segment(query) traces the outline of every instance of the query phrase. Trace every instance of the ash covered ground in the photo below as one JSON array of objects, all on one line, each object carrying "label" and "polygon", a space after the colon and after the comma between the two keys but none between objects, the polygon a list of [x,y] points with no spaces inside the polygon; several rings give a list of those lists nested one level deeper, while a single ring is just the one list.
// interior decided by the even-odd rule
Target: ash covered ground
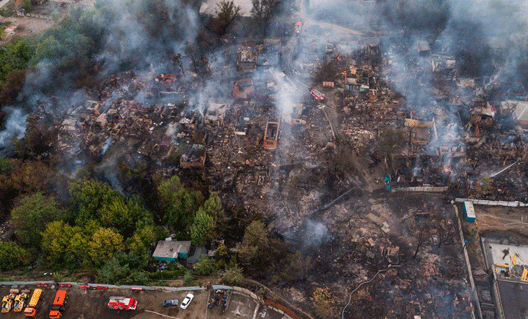
[{"label": "ash covered ground", "polygon": [[[399,318],[420,315],[427,318],[469,318],[472,307],[456,217],[447,201],[455,196],[526,201],[526,144],[524,108],[528,108],[525,91],[523,13],[518,13],[506,22],[501,16],[524,6],[523,1],[512,1],[497,10],[493,1],[452,1],[438,7],[421,0],[399,7],[392,3],[330,2],[320,10],[321,3],[293,2],[269,21],[269,32],[256,38],[236,29],[219,39],[203,30],[203,19],[182,5],[173,11],[185,17],[188,26],[174,40],[163,42],[172,34],[163,28],[156,43],[149,43],[148,30],[128,31],[130,25],[120,20],[113,23],[106,50],[98,55],[98,82],[80,91],[67,86],[53,92],[42,84],[49,78],[50,65],[40,67],[26,85],[20,97],[31,111],[28,116],[15,107],[8,115],[0,144],[9,148],[9,138],[23,136],[26,116],[56,137],[55,143],[38,156],[56,159],[58,170],[69,177],[85,167],[126,195],[149,189],[137,181],[142,174],[177,176],[220,194],[225,206],[263,215],[276,235],[302,252],[307,261],[299,278],[288,281],[258,278],[277,288],[282,295],[308,310],[312,291],[318,287],[328,287],[337,299],[334,313],[349,317]],[[408,193],[420,187],[434,187],[441,195]],[[479,2],[483,10],[471,10]],[[236,241],[241,233],[226,239]]]}]

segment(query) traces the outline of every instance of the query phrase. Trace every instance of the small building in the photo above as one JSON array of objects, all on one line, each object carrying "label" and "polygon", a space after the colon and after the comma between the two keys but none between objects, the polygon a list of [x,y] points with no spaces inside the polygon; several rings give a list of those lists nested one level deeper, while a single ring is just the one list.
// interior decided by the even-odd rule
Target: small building
[{"label": "small building", "polygon": [[236,64],[237,70],[245,72],[250,71],[255,71],[257,66],[257,62],[259,54],[259,51],[255,47],[251,46],[246,46],[238,48],[236,58]]},{"label": "small building", "polygon": [[267,123],[264,135],[264,140],[263,145],[264,149],[273,150],[277,148],[277,144],[279,136],[279,122],[267,122]]},{"label": "small building", "polygon": [[465,217],[465,220],[472,223],[475,222],[476,218],[474,207],[472,202],[467,201],[463,203],[463,209]]},{"label": "small building", "polygon": [[180,161],[180,165],[184,168],[202,168],[205,166],[206,156],[206,149],[204,145],[198,144],[193,144],[187,151],[186,153],[181,156]]},{"label": "small building", "polygon": [[167,239],[158,242],[154,252],[152,256],[154,259],[162,261],[175,261],[179,258],[187,258],[189,254],[191,247],[191,241],[174,241]]}]

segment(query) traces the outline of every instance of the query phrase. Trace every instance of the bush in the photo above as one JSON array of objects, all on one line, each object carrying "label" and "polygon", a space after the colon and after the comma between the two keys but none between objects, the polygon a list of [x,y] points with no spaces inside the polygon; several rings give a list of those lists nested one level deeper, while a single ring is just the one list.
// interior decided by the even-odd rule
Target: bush
[{"label": "bush", "polygon": [[194,268],[194,274],[202,276],[206,276],[210,275],[218,269],[217,264],[214,259],[208,256],[202,256],[196,264]]},{"label": "bush", "polygon": [[159,280],[176,279],[180,278],[180,277],[185,275],[186,271],[182,266],[179,267],[182,267],[175,270],[169,270],[159,271],[151,273],[148,273],[149,278],[152,280]]},{"label": "bush", "polygon": [[242,269],[236,265],[227,269],[224,274],[222,278],[223,282],[227,284],[234,285],[240,285],[243,281],[244,277],[243,276]]},{"label": "bush", "polygon": [[30,12],[28,11],[32,8],[32,4],[31,0],[24,0],[22,6],[25,11],[26,12]]},{"label": "bush", "polygon": [[184,286],[188,286],[191,285],[194,279],[190,271],[187,271],[184,276],[183,279],[183,284]]},{"label": "bush", "polygon": [[13,242],[0,242],[0,270],[12,270],[18,267],[28,265],[32,262],[31,255],[29,251],[19,246]]}]

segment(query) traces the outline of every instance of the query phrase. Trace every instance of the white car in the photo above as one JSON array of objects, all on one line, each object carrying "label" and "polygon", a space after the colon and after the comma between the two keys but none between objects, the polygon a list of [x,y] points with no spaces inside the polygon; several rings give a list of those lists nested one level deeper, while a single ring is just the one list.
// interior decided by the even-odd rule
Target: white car
[{"label": "white car", "polygon": [[186,309],[191,302],[193,300],[194,296],[193,294],[189,293],[184,299],[181,303],[180,305],[181,309]]}]

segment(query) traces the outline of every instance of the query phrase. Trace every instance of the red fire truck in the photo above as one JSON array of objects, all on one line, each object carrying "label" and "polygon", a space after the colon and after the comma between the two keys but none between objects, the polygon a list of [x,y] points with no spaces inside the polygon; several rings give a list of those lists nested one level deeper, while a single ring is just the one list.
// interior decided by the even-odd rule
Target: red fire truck
[{"label": "red fire truck", "polygon": [[120,296],[113,296],[109,298],[108,306],[109,308],[119,310],[135,310],[137,306],[137,300],[133,298],[131,298]]}]

